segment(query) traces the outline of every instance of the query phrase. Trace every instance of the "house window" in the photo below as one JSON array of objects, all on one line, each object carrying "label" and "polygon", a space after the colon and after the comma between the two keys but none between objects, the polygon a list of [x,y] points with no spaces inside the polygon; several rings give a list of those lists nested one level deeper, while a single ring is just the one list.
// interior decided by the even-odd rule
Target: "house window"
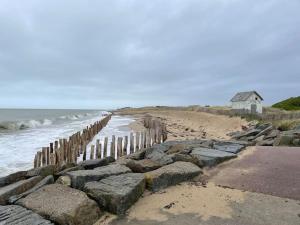
[{"label": "house window", "polygon": [[257,96],[256,98],[255,96],[255,100],[258,100]]}]

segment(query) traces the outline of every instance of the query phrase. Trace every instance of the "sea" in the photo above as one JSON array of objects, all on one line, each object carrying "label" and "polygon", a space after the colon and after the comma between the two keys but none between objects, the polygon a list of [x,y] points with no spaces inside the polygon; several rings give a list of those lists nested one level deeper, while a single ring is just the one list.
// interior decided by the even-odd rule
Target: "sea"
[{"label": "sea", "polygon": [[[107,112],[106,110],[88,110],[66,109],[0,109],[0,177],[5,176],[11,173],[23,170],[27,170],[33,168],[33,160],[36,153],[38,151],[43,147],[48,147],[50,142],[53,142],[61,138],[67,138],[71,135],[79,131],[81,131],[87,126],[101,119]],[[95,144],[98,138],[102,144],[106,136],[111,140],[111,135],[122,136],[130,135],[131,130],[126,126],[135,120],[131,117],[117,116],[113,116],[105,128],[98,133],[90,144]]]}]

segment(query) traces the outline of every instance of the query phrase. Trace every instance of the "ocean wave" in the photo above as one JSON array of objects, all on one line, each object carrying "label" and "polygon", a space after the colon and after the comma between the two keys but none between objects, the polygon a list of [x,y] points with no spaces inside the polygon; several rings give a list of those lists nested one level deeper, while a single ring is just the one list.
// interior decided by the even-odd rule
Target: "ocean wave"
[{"label": "ocean wave", "polygon": [[5,130],[22,130],[30,128],[34,128],[42,126],[48,126],[52,124],[53,122],[53,121],[49,119],[46,119],[42,120],[36,120],[18,121],[10,121],[0,122],[0,129]]},{"label": "ocean wave", "polygon": [[31,128],[35,128],[43,126],[49,126],[53,124],[54,123],[60,123],[68,121],[72,121],[82,119],[85,117],[88,117],[97,115],[100,113],[84,113],[80,114],[73,114],[60,116],[56,118],[50,118],[38,120],[31,119],[33,120],[15,121],[0,121],[0,130],[11,130],[11,131],[28,129]]}]

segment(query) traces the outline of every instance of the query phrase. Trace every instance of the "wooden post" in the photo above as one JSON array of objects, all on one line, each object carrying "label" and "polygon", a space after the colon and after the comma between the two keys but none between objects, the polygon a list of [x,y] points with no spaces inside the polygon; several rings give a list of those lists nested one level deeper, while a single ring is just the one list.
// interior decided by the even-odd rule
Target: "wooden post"
[{"label": "wooden post", "polygon": [[37,167],[41,167],[42,161],[42,156],[41,158],[42,155],[40,151],[38,151],[37,154]]},{"label": "wooden post", "polygon": [[103,158],[107,157],[107,151],[108,141],[108,137],[105,137],[104,141],[103,152]]},{"label": "wooden post", "polygon": [[101,155],[101,150],[100,150],[99,149],[100,145],[100,141],[98,138],[96,141],[96,153],[95,157],[96,159],[99,158],[99,151],[100,151],[100,155]]},{"label": "wooden post", "polygon": [[37,156],[38,154],[36,152],[34,159],[34,168],[37,168]]},{"label": "wooden post", "polygon": [[120,158],[122,155],[122,144],[123,138],[122,137],[118,137],[117,142],[117,158]]},{"label": "wooden post", "polygon": [[50,149],[48,146],[46,149],[46,165],[49,165],[50,163]]},{"label": "wooden post", "polygon": [[47,149],[48,148],[44,147],[42,149],[42,166],[45,166],[46,165],[46,161],[47,153],[46,154]]},{"label": "wooden post", "polygon": [[130,133],[130,153],[131,155],[134,151],[134,138],[133,133]]},{"label": "wooden post", "polygon": [[135,150],[138,151],[140,148],[140,133],[138,132],[136,132],[136,146]]},{"label": "wooden post", "polygon": [[94,159],[94,152],[95,146],[93,145],[91,145],[90,158],[91,160]]},{"label": "wooden post", "polygon": [[144,147],[144,132],[141,132],[140,135],[141,136],[140,149],[143,149]]},{"label": "wooden post", "polygon": [[111,150],[110,154],[114,159],[115,157],[115,135],[112,136],[111,146]]},{"label": "wooden post", "polygon": [[99,159],[101,159],[101,151],[102,153],[101,149],[102,151],[102,146],[100,142],[99,144],[99,149],[98,153],[96,157]]},{"label": "wooden post", "polygon": [[85,142],[84,141],[83,148],[83,161],[87,160],[86,159],[86,153],[87,147]]},{"label": "wooden post", "polygon": [[127,155],[128,139],[128,136],[125,136],[124,139],[123,153],[123,155]]}]

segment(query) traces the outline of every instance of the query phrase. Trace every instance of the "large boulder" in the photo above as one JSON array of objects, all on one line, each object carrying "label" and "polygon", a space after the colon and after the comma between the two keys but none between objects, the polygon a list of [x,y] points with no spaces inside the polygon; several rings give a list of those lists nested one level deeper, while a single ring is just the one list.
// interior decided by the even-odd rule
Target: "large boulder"
[{"label": "large boulder", "polygon": [[238,155],[231,153],[208,148],[203,148],[199,147],[201,148],[196,148],[189,154],[193,157],[200,161],[205,166],[209,166],[209,167],[217,165],[217,164],[232,158],[238,157],[236,156]]},{"label": "large boulder", "polygon": [[0,206],[0,224],[3,225],[47,225],[52,224],[51,222],[43,218],[39,215],[35,213],[20,206],[14,205],[9,205],[5,206]]},{"label": "large boulder", "polygon": [[65,174],[71,178],[71,186],[74,188],[80,189],[81,190],[84,186],[85,183],[92,181],[98,181],[104,178],[109,176],[132,172],[131,171],[127,166],[116,164],[112,164],[110,165],[96,168],[93,170],[81,170],[69,172]]},{"label": "large boulder", "polygon": [[28,190],[38,183],[38,182],[42,180],[43,177],[39,176],[38,176],[25,180],[21,180],[15,183],[0,188],[0,205],[4,205],[8,203],[8,201],[11,196],[18,195]]},{"label": "large boulder", "polygon": [[181,182],[189,180],[193,178],[201,173],[201,169],[197,166],[192,163],[188,162],[175,162],[175,163],[168,165],[162,167],[156,170],[149,172],[145,173],[146,182],[147,188],[153,191],[157,191],[166,187],[177,184]]},{"label": "large boulder", "polygon": [[67,168],[62,171],[59,172],[54,175],[58,176],[62,176],[67,175],[65,174],[72,171],[83,170],[85,169],[81,166],[75,166],[73,167]]},{"label": "large boulder", "polygon": [[26,179],[26,177],[27,171],[21,171],[14,173],[7,176],[3,177],[0,178],[0,187],[2,187],[16,182],[21,180]]},{"label": "large boulder", "polygon": [[174,162],[181,161],[186,162],[190,162],[197,165],[197,166],[202,167],[204,166],[201,160],[199,160],[195,158],[188,154],[187,154],[176,153],[172,155],[172,158]]},{"label": "large boulder", "polygon": [[41,167],[40,167],[29,170],[26,175],[28,177],[40,176],[45,177],[49,175],[54,175],[57,171],[57,166],[53,165],[49,165]]},{"label": "large boulder", "polygon": [[245,145],[237,144],[238,143],[224,142],[216,142],[213,144],[213,148],[217,150],[227,152],[236,154],[241,151],[245,148]]},{"label": "large boulder", "polygon": [[154,145],[153,147],[146,149],[145,158],[145,159],[149,159],[161,165],[161,166],[173,163],[173,161],[172,156],[169,155],[165,152],[170,148],[162,145]]},{"label": "large boulder", "polygon": [[132,173],[128,174],[124,174],[116,176],[111,176],[107,178],[103,179],[98,182],[89,182],[85,184],[84,190],[89,196],[97,201],[100,206],[112,213],[117,214],[124,214],[128,208],[136,202],[142,194],[145,188],[145,179],[143,174]]},{"label": "large boulder", "polygon": [[101,216],[101,212],[96,202],[88,198],[84,192],[62,185],[58,184],[53,184],[45,186],[37,191],[30,194],[26,197],[19,200],[16,203],[35,212],[44,217],[58,224],[63,225],[91,225],[95,223]]},{"label": "large boulder", "polygon": [[146,151],[146,149],[141,149],[143,150],[140,150],[125,157],[128,159],[139,160],[144,159]]},{"label": "large boulder", "polygon": [[126,163],[126,166],[130,168],[134,173],[143,173],[147,172],[160,168],[161,166],[160,164],[149,159],[145,159],[141,160],[131,160]]},{"label": "large boulder", "polygon": [[53,184],[54,182],[54,177],[51,175],[50,175],[46,177],[38,183],[33,187],[25,192],[22,193],[18,195],[12,196],[9,198],[9,203],[12,204],[13,204],[18,200],[36,191],[42,187],[49,184]]},{"label": "large boulder", "polygon": [[79,163],[78,162],[78,166],[80,166],[87,170],[93,169],[98,167],[105,166],[115,161],[115,159],[113,157],[109,156],[107,157],[106,157],[102,159],[97,159],[82,161]]}]

